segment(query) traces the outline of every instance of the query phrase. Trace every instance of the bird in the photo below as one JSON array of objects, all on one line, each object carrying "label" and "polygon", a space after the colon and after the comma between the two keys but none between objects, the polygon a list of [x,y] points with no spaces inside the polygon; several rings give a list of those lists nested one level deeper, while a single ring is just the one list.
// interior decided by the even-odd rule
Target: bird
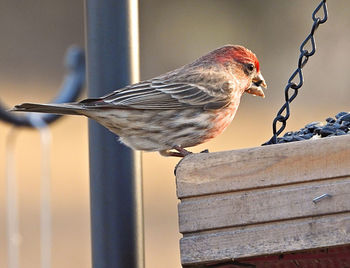
[{"label": "bird", "polygon": [[256,96],[265,97],[263,89],[268,87],[260,71],[260,64],[255,54],[250,50],[240,45],[226,45],[212,51],[190,63],[167,73],[116,90],[99,98],[89,98],[79,102],[58,104],[47,104],[25,103],[13,107],[12,111],[32,112],[77,115],[82,115],[94,120],[119,136],[119,141],[132,149],[146,151],[157,151],[164,156],[184,157],[191,153],[186,148],[201,144],[215,137],[226,129],[233,119],[240,103],[241,96],[245,92]]}]

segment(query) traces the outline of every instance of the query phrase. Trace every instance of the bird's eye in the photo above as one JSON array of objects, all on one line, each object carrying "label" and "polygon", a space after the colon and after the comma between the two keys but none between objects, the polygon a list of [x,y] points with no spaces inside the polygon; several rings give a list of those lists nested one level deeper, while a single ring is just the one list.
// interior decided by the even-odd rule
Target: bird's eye
[{"label": "bird's eye", "polygon": [[247,69],[250,73],[251,72],[253,71],[255,67],[254,64],[250,63],[248,63],[247,65]]}]

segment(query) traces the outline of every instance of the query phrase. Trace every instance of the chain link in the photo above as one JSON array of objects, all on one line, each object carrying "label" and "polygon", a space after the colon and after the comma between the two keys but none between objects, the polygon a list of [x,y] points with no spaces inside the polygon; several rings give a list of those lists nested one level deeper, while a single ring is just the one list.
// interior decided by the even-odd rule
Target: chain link
[{"label": "chain link", "polygon": [[[321,2],[312,13],[313,24],[310,33],[302,43],[300,47],[300,54],[298,62],[298,67],[294,72],[289,79],[284,91],[285,93],[285,102],[278,112],[273,122],[273,135],[271,139],[262,145],[277,144],[277,138],[282,132],[285,129],[287,121],[290,116],[290,109],[289,104],[295,99],[298,94],[298,90],[303,86],[304,79],[302,70],[308,61],[310,57],[314,55],[316,51],[316,45],[314,35],[315,31],[318,29],[319,25],[325,23],[328,18],[328,12],[327,7],[326,0],[322,0]],[[323,10],[323,16],[321,19],[318,15],[321,9]],[[277,131],[277,124],[279,121],[282,124]],[[311,45],[311,52],[306,47]]]}]

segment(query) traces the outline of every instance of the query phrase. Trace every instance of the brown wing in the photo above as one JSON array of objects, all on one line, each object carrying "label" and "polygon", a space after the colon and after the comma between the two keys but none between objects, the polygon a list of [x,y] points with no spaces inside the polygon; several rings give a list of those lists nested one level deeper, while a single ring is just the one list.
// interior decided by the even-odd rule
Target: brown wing
[{"label": "brown wing", "polygon": [[216,96],[211,95],[208,89],[200,85],[182,82],[170,82],[155,78],[155,79],[145,81],[125,87],[103,97],[99,99],[88,99],[80,103],[88,106],[118,108],[143,109],[184,109],[190,107],[202,107],[205,109],[219,109],[228,105],[230,101],[230,98],[224,95]]}]

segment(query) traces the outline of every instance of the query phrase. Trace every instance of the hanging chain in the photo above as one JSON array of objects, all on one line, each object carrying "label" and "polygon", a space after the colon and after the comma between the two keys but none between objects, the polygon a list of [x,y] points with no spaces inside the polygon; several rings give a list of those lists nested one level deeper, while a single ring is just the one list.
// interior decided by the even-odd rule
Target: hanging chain
[{"label": "hanging chain", "polygon": [[[301,88],[304,82],[302,70],[308,61],[309,57],[313,56],[316,51],[316,45],[314,37],[314,32],[318,29],[319,25],[325,23],[328,18],[328,13],[327,9],[326,0],[322,0],[320,4],[316,8],[312,14],[313,23],[312,28],[310,33],[302,43],[300,47],[300,54],[298,62],[298,67],[291,76],[288,81],[288,83],[284,91],[285,93],[285,102],[281,108],[278,112],[273,122],[273,135],[271,139],[262,145],[277,144],[277,138],[281,133],[285,129],[287,121],[290,115],[290,111],[289,104],[294,100],[298,93],[299,88]],[[323,9],[323,18],[319,18],[318,14],[321,9]],[[283,123],[277,131],[277,122]],[[306,47],[311,45],[311,52]],[[294,92],[290,93],[290,89],[294,89]],[[297,76],[298,78],[298,82],[296,83]]]}]

